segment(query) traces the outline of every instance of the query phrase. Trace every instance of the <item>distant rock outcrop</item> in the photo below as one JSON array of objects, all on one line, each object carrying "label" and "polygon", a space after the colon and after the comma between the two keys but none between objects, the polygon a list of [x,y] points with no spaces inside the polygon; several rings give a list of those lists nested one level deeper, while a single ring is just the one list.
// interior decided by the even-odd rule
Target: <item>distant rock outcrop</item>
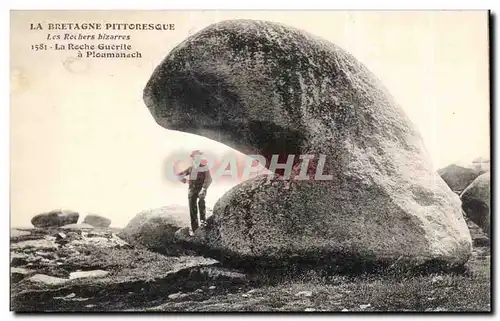
[{"label": "distant rock outcrop", "polygon": [[32,218],[31,222],[33,226],[41,228],[52,227],[59,227],[65,225],[72,224],[76,224],[80,215],[76,212],[67,210],[54,210],[47,213],[43,213],[36,216]]},{"label": "distant rock outcrop", "polygon": [[106,228],[110,226],[111,222],[111,220],[107,218],[98,215],[92,214],[90,214],[86,216],[83,222],[84,223],[89,224],[97,228]]},{"label": "distant rock outcrop", "polygon": [[490,208],[490,199],[491,195],[490,180],[490,172],[483,174],[477,178],[464,190],[460,196],[462,201],[462,207],[468,217],[476,224],[483,229],[483,230],[489,237],[490,233],[490,217],[491,213]]},{"label": "distant rock outcrop", "polygon": [[[361,267],[377,265],[408,267],[423,266],[427,264],[451,267],[463,265],[471,255],[471,238],[462,215],[459,197],[451,191],[433,169],[419,133],[375,76],[350,54],[333,44],[297,29],[270,22],[250,20],[231,20],[214,24],[191,36],[174,48],[154,71],[144,90],[144,101],[158,124],[168,129],[179,130],[204,136],[216,140],[245,153],[259,154],[265,157],[268,168],[274,154],[280,163],[285,163],[289,155],[295,156],[294,168],[299,169],[300,155],[314,155],[313,168],[319,163],[318,159],[324,155],[323,171],[310,173],[310,180],[284,181],[260,176],[237,185],[223,196],[214,207],[214,215],[207,220],[202,241],[208,253],[222,262],[254,266],[285,265],[291,262],[323,262],[330,266],[356,264]],[[331,175],[328,179],[321,180],[320,174]]]},{"label": "distant rock outcrop", "polygon": [[477,158],[470,162],[458,164],[452,164],[438,170],[438,173],[441,177],[454,192],[458,194],[462,192],[475,179],[480,175],[488,171],[489,171],[489,160],[481,158]]}]

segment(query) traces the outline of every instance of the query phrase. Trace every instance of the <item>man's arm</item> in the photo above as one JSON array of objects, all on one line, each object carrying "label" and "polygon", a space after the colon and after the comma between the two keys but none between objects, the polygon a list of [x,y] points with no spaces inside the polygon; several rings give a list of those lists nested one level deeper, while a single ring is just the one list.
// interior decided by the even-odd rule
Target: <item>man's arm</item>
[{"label": "man's arm", "polygon": [[205,173],[205,177],[204,182],[202,188],[206,190],[210,185],[211,185],[212,181],[211,175],[209,170],[208,169]]},{"label": "man's arm", "polygon": [[191,165],[190,167],[189,167],[183,171],[177,174],[177,178],[184,183],[186,182],[186,180],[185,176],[189,175],[191,171],[192,167]]}]

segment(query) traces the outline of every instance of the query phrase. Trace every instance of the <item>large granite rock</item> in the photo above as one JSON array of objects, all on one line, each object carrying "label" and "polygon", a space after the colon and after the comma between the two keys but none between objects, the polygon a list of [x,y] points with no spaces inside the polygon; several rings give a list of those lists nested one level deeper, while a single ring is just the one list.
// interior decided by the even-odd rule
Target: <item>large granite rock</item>
[{"label": "large granite rock", "polygon": [[227,263],[258,265],[284,265],[291,261],[324,261],[331,265],[345,265],[355,262],[414,267],[429,264],[451,267],[464,264],[471,254],[471,238],[461,212],[460,201],[433,169],[419,133],[373,74],[351,55],[335,45],[299,30],[271,22],[247,20],[234,20],[214,24],[188,38],[171,51],[153,73],[144,90],[144,101],[158,124],[168,129],[185,131],[217,140],[245,153],[259,153],[267,159],[267,168],[273,154],[279,155],[279,161],[283,163],[288,155],[295,155],[293,175],[297,173],[300,161],[298,155],[308,154],[316,157],[310,168],[320,168],[318,158],[323,154],[326,158],[322,173],[333,175],[330,180],[268,180],[264,177],[256,177],[234,187],[218,201],[203,233],[202,242],[208,254]]},{"label": "large granite rock", "polygon": [[462,201],[462,206],[467,216],[476,224],[483,229],[483,230],[489,237],[490,233],[490,197],[491,193],[490,186],[490,172],[486,172],[477,178],[464,190],[460,196]]},{"label": "large granite rock", "polygon": [[84,223],[91,225],[98,228],[106,228],[110,226],[111,222],[111,220],[107,218],[98,215],[92,214],[90,214],[86,216],[83,222]]},{"label": "large granite rock", "polygon": [[188,226],[189,222],[189,211],[187,207],[175,206],[166,206],[161,208],[144,211],[136,215],[118,235],[123,239],[133,245],[138,245],[143,246],[151,250],[171,255],[179,254],[181,250],[179,246],[176,246],[177,241],[174,235],[176,231],[182,227]]},{"label": "large granite rock", "polygon": [[470,162],[465,162],[458,164],[452,164],[438,170],[438,173],[441,177],[454,192],[459,194],[477,178],[477,177],[486,172],[489,171],[489,160],[481,158],[477,158]]},{"label": "large granite rock", "polygon": [[34,216],[31,221],[32,225],[39,228],[58,227],[70,224],[76,224],[80,215],[76,212],[67,210],[54,210],[47,213],[44,213]]}]

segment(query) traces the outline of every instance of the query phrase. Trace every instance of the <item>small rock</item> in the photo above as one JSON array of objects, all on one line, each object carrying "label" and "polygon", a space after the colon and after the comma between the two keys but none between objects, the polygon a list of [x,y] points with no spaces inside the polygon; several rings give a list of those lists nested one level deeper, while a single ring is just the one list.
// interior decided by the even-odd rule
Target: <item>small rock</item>
[{"label": "small rock", "polygon": [[95,307],[95,305],[93,304],[87,304],[89,305],[85,305],[85,307],[90,308]]},{"label": "small rock", "polygon": [[358,306],[362,309],[365,309],[371,307],[371,304],[367,304],[363,305],[364,304]]},{"label": "small rock", "polygon": [[349,310],[345,308],[340,311],[344,312],[348,312]]},{"label": "small rock", "polygon": [[303,311],[308,312],[313,312],[317,310],[314,308],[307,308]]},{"label": "small rock", "polygon": [[108,271],[100,270],[91,270],[93,271],[88,271],[74,272],[70,273],[70,274],[69,278],[72,279],[83,278],[100,277],[104,277],[108,275],[109,273]]},{"label": "small rock", "polygon": [[444,280],[444,277],[442,276],[435,276],[434,278],[433,276],[432,283],[440,282]]},{"label": "small rock", "polygon": [[172,300],[180,298],[182,294],[183,293],[179,292],[177,293],[176,293],[168,295],[168,299],[172,299]]},{"label": "small rock", "polygon": [[37,274],[27,279],[30,281],[36,283],[42,283],[48,285],[57,285],[62,284],[68,281],[68,279],[64,279],[56,277],[54,277],[42,274]]},{"label": "small rock", "polygon": [[54,299],[60,299],[65,300],[70,299],[76,296],[76,294],[75,293],[71,293],[66,296],[62,297],[54,297]]},{"label": "small rock", "polygon": [[242,294],[242,297],[246,297],[245,298],[250,296],[247,294]]},{"label": "small rock", "polygon": [[54,255],[53,254],[52,252],[36,251],[35,254],[39,256],[45,257],[50,256]]},{"label": "small rock", "polygon": [[91,298],[73,298],[68,300],[75,301],[81,301],[79,302],[83,301],[86,301],[90,299]]},{"label": "small rock", "polygon": [[216,286],[211,286],[207,288],[210,290],[212,290],[216,289]]},{"label": "small rock", "polygon": [[257,289],[254,289],[250,290],[246,293],[251,294],[258,292],[258,290]]},{"label": "small rock", "polygon": [[297,293],[296,292],[295,296],[300,297],[300,296],[305,297],[310,297],[314,294],[310,291],[301,291]]},{"label": "small rock", "polygon": [[199,289],[195,290],[195,293],[203,293],[203,290],[202,289]]}]

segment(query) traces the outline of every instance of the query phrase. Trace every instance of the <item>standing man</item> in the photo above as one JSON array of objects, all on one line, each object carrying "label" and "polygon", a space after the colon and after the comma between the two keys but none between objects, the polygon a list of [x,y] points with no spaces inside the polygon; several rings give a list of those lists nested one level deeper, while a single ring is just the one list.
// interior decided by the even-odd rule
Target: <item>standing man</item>
[{"label": "standing man", "polygon": [[191,224],[190,236],[199,228],[198,217],[197,199],[200,215],[201,226],[204,226],[206,219],[206,214],[205,199],[208,187],[211,185],[212,179],[205,159],[200,159],[203,153],[198,150],[194,150],[190,155],[193,161],[191,166],[182,172],[177,174],[180,181],[186,184],[186,176],[189,176],[188,196]]}]

